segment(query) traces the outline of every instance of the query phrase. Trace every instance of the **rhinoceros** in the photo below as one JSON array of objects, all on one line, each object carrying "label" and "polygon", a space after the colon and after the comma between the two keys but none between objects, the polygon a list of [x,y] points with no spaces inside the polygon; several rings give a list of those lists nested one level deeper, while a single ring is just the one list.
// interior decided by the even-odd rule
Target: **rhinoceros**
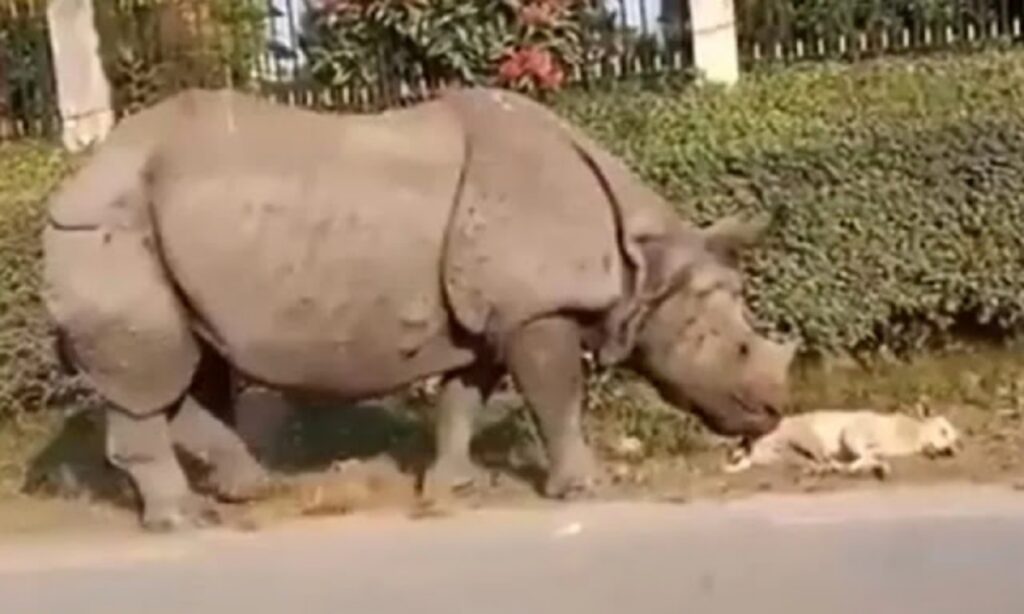
[{"label": "rhinoceros", "polygon": [[444,378],[436,418],[436,456],[424,480],[436,493],[463,485],[473,476],[469,451],[472,416],[507,372],[538,418],[550,464],[542,493],[557,499],[587,493],[599,473],[581,430],[585,352],[603,364],[628,366],[648,378],[668,401],[697,415],[718,434],[755,437],[774,429],[787,395],[789,367],[795,348],[756,331],[745,306],[737,257],[764,229],[754,220],[730,216],[704,228],[684,222],[666,201],[636,178],[624,163],[531,97],[484,87],[453,88],[431,100],[370,115],[331,114],[291,107],[230,90],[187,90],[122,121],[82,167],[53,193],[44,235],[44,300],[56,328],[59,352],[108,401],[106,443],[108,461],[131,477],[141,500],[141,524],[148,529],[171,530],[201,523],[208,505],[192,491],[173,451],[175,445],[208,464],[216,496],[233,501],[258,497],[268,476],[225,419],[232,374],[273,389],[353,400],[382,395],[431,376]]}]

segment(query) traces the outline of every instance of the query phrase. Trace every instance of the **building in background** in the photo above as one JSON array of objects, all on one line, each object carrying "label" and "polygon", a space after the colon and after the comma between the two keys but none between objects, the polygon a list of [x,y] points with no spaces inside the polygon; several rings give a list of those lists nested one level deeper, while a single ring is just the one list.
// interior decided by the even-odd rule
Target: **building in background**
[{"label": "building in background", "polygon": [[615,13],[619,25],[632,29],[638,34],[655,36],[660,39],[664,39],[666,35],[672,32],[679,32],[682,16],[686,13],[684,4],[689,0],[605,0],[605,5],[607,9]]},{"label": "building in background", "polygon": [[290,80],[296,76],[303,63],[304,58],[299,45],[299,39],[308,3],[318,0],[268,0],[270,7],[270,17],[267,21],[268,48],[262,78],[270,80]]}]

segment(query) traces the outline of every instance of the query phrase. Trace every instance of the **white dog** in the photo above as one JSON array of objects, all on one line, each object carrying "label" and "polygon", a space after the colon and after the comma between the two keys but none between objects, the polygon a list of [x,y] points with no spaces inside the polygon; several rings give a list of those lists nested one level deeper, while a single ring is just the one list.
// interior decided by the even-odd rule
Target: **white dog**
[{"label": "white dog", "polygon": [[775,464],[789,457],[796,457],[810,463],[815,470],[832,471],[848,473],[873,472],[883,478],[891,472],[885,458],[918,454],[933,456],[955,454],[960,446],[960,439],[957,431],[945,417],[930,417],[919,419],[900,414],[887,414],[871,411],[849,411],[823,410],[785,417],[774,431],[752,442],[744,442],[731,455],[730,462],[724,468],[727,473],[741,472],[754,466]]}]

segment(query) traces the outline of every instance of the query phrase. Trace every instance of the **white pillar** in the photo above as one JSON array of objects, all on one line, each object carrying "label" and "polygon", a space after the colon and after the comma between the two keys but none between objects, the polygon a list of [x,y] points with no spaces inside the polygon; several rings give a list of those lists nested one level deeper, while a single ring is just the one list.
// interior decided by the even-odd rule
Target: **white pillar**
[{"label": "white pillar", "polygon": [[47,9],[47,16],[59,107],[62,123],[62,140],[66,149],[76,152],[106,138],[114,124],[110,87],[101,61],[98,37],[95,26],[92,0],[50,0]]},{"label": "white pillar", "polygon": [[693,46],[695,67],[704,79],[710,82],[732,85],[739,79],[739,57],[735,21],[734,0],[688,0],[693,33]]}]

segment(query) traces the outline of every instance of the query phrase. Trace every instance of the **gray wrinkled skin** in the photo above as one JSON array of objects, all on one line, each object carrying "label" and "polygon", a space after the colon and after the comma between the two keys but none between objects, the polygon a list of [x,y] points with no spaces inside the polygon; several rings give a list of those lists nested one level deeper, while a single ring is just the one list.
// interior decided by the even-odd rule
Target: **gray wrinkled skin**
[{"label": "gray wrinkled skin", "polygon": [[227,500],[247,500],[263,494],[268,478],[230,427],[232,372],[277,389],[355,399],[386,393],[430,375],[444,376],[436,419],[437,457],[424,482],[428,494],[440,495],[473,481],[469,450],[471,418],[508,371],[539,419],[551,462],[545,493],[561,498],[591,489],[597,472],[579,426],[585,388],[581,352],[594,351],[604,365],[626,363],[651,379],[668,400],[695,413],[719,433],[754,437],[773,428],[785,398],[792,351],[756,334],[746,318],[735,256],[755,240],[756,227],[730,218],[703,230],[685,224],[658,195],[638,181],[621,162],[540,105],[521,95],[476,88],[449,91],[437,100],[372,116],[338,116],[288,108],[227,91],[188,91],[123,121],[93,156],[53,197],[44,242],[45,302],[59,330],[63,353],[113,405],[107,431],[107,458],[131,476],[142,498],[144,526],[165,531],[211,520],[201,500],[194,497],[172,452],[175,445],[209,465],[216,494]]}]

